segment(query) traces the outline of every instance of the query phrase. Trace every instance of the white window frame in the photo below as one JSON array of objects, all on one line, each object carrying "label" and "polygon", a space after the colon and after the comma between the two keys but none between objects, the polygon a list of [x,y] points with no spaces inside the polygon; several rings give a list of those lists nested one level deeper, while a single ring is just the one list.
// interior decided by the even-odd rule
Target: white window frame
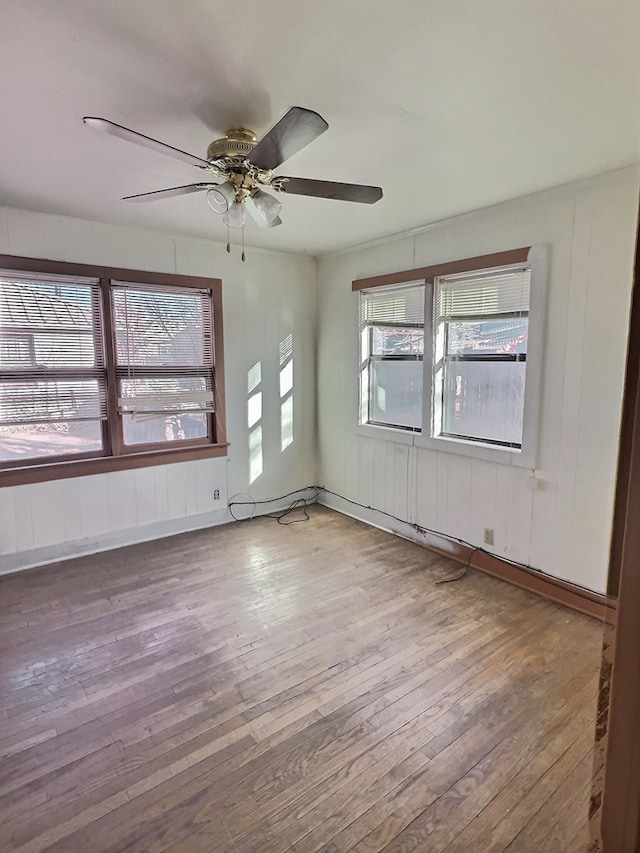
[{"label": "white window frame", "polygon": [[[408,433],[404,430],[360,422],[359,336],[358,341],[357,419],[356,434],[467,457],[530,469],[536,469],[540,406],[541,398],[549,248],[547,244],[536,244],[529,249],[526,264],[531,270],[527,360],[523,421],[522,448],[503,447],[478,441],[433,434],[434,352],[433,302],[436,279],[422,279],[416,276],[416,270],[407,272],[406,279],[396,278],[398,284],[425,281],[425,343],[423,361],[423,412],[422,431]],[[501,269],[524,265],[520,263],[496,266],[480,264],[472,270]],[[356,302],[356,328],[359,329],[358,298]]]},{"label": "white window frame", "polygon": [[[405,427],[395,424],[379,423],[365,420],[363,416],[365,411],[370,412],[371,404],[370,393],[367,394],[367,400],[365,405],[362,384],[362,367],[364,360],[362,356],[362,329],[360,323],[361,300],[364,294],[372,292],[365,290],[360,292],[358,302],[358,313],[359,345],[358,356],[359,361],[358,372],[358,412],[359,424],[370,429],[379,429],[385,432],[391,429],[394,434],[408,434],[410,439],[421,431],[410,427]],[[419,288],[426,289],[424,280],[417,279],[392,285],[386,288],[376,288],[373,292],[382,296],[391,293],[395,290],[402,290],[408,288]],[[370,364],[371,360],[377,360],[371,352],[371,337],[369,336],[367,361],[369,362],[369,369],[367,373],[369,381],[369,389],[371,384]],[[420,360],[423,365],[423,394],[424,392],[424,352]],[[406,324],[400,324],[403,328],[408,328],[414,325],[408,320]],[[423,325],[431,320],[425,315]],[[423,328],[423,341],[428,341]],[[412,361],[416,358],[407,357],[406,361]]]}]

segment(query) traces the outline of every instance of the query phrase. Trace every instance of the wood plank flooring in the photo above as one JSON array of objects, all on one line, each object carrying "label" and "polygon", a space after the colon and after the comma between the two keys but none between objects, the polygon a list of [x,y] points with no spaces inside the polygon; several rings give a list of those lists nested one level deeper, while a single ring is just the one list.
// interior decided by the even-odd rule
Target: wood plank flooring
[{"label": "wood plank flooring", "polygon": [[284,527],[266,518],[187,534],[0,579],[0,850],[33,853],[42,850],[169,853],[364,853],[537,851],[567,853],[585,849],[601,626],[595,621],[472,570],[461,583],[434,585],[461,567],[422,548],[317,506],[308,522]]}]

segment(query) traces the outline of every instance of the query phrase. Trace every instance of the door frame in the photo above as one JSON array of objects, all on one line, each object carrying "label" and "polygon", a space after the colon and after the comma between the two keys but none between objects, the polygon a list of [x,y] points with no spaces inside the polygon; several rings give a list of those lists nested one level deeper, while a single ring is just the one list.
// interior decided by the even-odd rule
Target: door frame
[{"label": "door frame", "polygon": [[627,360],[610,561],[609,593],[619,595],[614,648],[602,808],[601,835],[605,853],[635,853],[640,850],[640,221],[638,225]]}]

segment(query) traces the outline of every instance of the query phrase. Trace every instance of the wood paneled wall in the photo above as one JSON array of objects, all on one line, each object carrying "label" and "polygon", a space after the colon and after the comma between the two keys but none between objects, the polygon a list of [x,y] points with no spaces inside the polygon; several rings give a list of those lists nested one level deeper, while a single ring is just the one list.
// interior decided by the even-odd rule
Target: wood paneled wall
[{"label": "wood paneled wall", "polygon": [[[455,219],[421,233],[319,259],[319,339],[318,404],[321,483],[339,494],[477,545],[483,545],[484,527],[495,529],[494,553],[524,563],[597,592],[605,592],[613,502],[630,299],[640,171],[635,167],[546,192]],[[549,244],[549,274],[536,476],[544,481],[541,489],[531,489],[531,470],[427,449],[365,435],[357,425],[357,373],[356,296],[351,291],[351,280],[536,243]]]},{"label": "wood paneled wall", "polygon": [[[208,460],[91,476],[59,482],[0,488],[0,572],[95,549],[176,532],[227,518],[225,498],[241,492],[257,499],[278,496],[316,481],[315,391],[315,324],[316,272],[314,259],[251,248],[243,264],[238,252],[227,255],[224,246],[212,242],[0,207],[0,253],[38,258],[222,278],[223,292],[227,430],[230,442],[228,460]],[[281,343],[292,335],[294,416],[293,441],[282,451],[279,383]],[[248,372],[260,365],[260,384],[254,391],[262,394],[261,435],[262,472],[252,480],[250,473],[250,430],[247,413]],[[213,500],[214,489],[220,489],[220,500]]]}]

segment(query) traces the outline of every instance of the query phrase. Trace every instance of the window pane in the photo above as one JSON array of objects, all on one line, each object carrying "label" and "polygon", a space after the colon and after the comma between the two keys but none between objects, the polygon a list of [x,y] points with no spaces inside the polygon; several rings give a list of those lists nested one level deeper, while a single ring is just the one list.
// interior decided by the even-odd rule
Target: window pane
[{"label": "window pane", "polygon": [[43,457],[92,452],[100,452],[102,448],[102,437],[100,421],[67,422],[22,424],[14,426],[0,426],[0,461],[25,460]]},{"label": "window pane", "polygon": [[167,374],[159,376],[133,376],[120,379],[120,405],[124,410],[131,411],[157,413],[165,410],[178,413],[185,410],[210,409],[213,397],[210,387],[211,383],[208,376],[185,376]]},{"label": "window pane", "polygon": [[[123,414],[124,440],[126,444],[154,443],[207,437],[207,414],[196,410],[207,407],[207,403],[198,399],[207,391],[207,380],[203,377],[165,376],[156,377],[137,377],[123,378],[120,383],[120,393],[126,408],[132,412]],[[162,412],[163,408],[167,410],[166,416]]]},{"label": "window pane", "polygon": [[0,381],[0,423],[59,421],[97,419],[106,416],[105,392],[103,384],[96,379],[78,379],[39,381],[39,380],[28,381],[20,379],[19,381],[10,380]]},{"label": "window pane", "polygon": [[371,361],[370,411],[369,416],[370,421],[389,425],[419,429],[422,421],[422,389],[423,363],[419,360],[408,360],[404,361]]},{"label": "window pane", "polygon": [[0,327],[3,343],[0,349],[0,367],[15,369],[19,368],[32,369],[36,368],[73,367],[91,368],[102,364],[102,351],[96,351],[94,341],[100,335],[100,323],[95,296],[96,289],[93,285],[75,284],[71,285],[3,280],[0,276]]},{"label": "window pane", "polygon": [[129,414],[123,415],[123,423],[124,441],[128,445],[168,442],[207,437],[207,415],[190,412],[186,412],[181,414],[168,414],[164,416],[136,416]]},{"label": "window pane", "polygon": [[34,365],[34,360],[31,345],[31,335],[25,335],[19,336],[15,335],[4,336],[0,340],[0,368],[9,369],[13,370]]},{"label": "window pane", "polygon": [[443,432],[451,435],[499,442],[520,446],[522,441],[523,412],[526,364],[522,362],[454,362],[446,363],[443,393]]},{"label": "window pane", "polygon": [[211,322],[207,299],[199,292],[187,291],[181,293],[118,287],[113,289],[113,299],[116,346],[116,361],[118,365],[203,367],[212,365],[210,329]]},{"label": "window pane", "polygon": [[448,323],[448,352],[453,355],[474,354],[525,354],[527,350],[528,318],[524,317],[501,321],[493,320],[475,322],[453,321]]},{"label": "window pane", "polygon": [[397,355],[422,354],[424,350],[424,333],[422,328],[373,327],[373,354],[380,355]]}]

